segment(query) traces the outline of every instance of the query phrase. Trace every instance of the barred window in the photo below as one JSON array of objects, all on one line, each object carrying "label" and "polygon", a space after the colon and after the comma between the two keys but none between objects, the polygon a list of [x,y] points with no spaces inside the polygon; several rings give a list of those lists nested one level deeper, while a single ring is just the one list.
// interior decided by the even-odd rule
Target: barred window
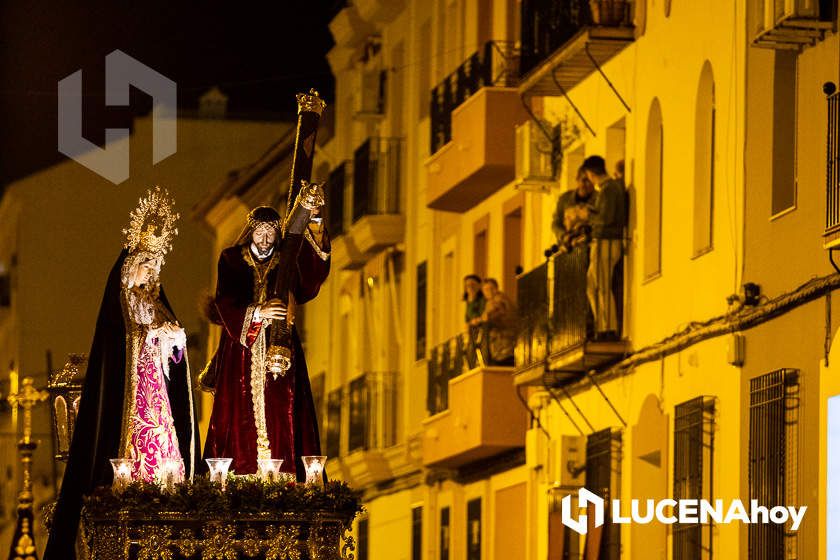
[{"label": "barred window", "polygon": [[[604,499],[606,503],[619,495],[618,482],[620,478],[621,442],[621,432],[608,428],[589,435],[587,439],[586,456],[586,488]],[[619,560],[621,548],[620,537],[620,526],[611,522],[610,508],[605,508],[605,524],[598,528],[594,527],[594,515],[589,516],[590,527],[587,533],[583,557],[601,560]]]},{"label": "barred window", "polygon": [[368,437],[370,421],[369,413],[370,405],[370,396],[366,376],[363,375],[350,382],[349,391],[349,415],[348,452],[352,452],[357,450],[368,449],[369,445]]},{"label": "barred window", "polygon": [[481,516],[481,498],[476,498],[467,502],[467,560],[481,560],[482,521]]},{"label": "barred window", "polygon": [[422,550],[423,551],[422,541],[423,535],[422,520],[423,506],[417,506],[412,509],[412,535],[411,539],[412,547],[412,551],[411,556],[412,560],[423,560]]},{"label": "barred window", "polygon": [[[798,370],[783,369],[752,379],[750,383],[749,458],[749,498],[768,508],[776,506],[798,506],[798,451],[799,391]],[[748,531],[748,559],[753,560],[793,560],[799,558],[796,533],[788,530],[786,525],[771,524],[750,524]]]},{"label": "barred window", "polygon": [[450,507],[443,507],[440,512],[440,539],[439,543],[440,549],[440,560],[450,560],[450,544],[451,540],[450,535]]},{"label": "barred window", "polygon": [[[714,423],[714,398],[701,396],[675,406],[674,421],[674,450],[673,499],[701,499],[712,500],[712,474]],[[672,542],[674,560],[710,560],[712,556],[712,524],[692,524],[674,524]]]}]

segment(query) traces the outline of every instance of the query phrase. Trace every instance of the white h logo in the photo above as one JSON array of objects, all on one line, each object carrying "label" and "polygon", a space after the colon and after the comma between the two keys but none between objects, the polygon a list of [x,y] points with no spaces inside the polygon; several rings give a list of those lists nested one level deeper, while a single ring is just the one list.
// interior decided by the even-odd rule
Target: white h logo
[{"label": "white h logo", "polygon": [[[588,514],[579,515],[577,520],[572,518],[572,495],[567,495],[561,499],[562,523],[579,534],[586,534],[588,530]],[[580,488],[578,492],[578,507],[585,507],[589,504],[595,505],[595,520],[594,527],[599,527],[604,524],[604,499],[598,496],[585,488]]]}]

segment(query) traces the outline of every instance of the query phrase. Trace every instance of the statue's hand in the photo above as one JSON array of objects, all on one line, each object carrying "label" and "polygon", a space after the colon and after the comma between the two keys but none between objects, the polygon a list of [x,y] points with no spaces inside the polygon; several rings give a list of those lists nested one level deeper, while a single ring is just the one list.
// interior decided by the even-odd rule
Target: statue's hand
[{"label": "statue's hand", "polygon": [[273,299],[266,302],[260,306],[258,311],[260,319],[266,319],[281,320],[285,318],[287,314],[287,306],[280,299]]}]

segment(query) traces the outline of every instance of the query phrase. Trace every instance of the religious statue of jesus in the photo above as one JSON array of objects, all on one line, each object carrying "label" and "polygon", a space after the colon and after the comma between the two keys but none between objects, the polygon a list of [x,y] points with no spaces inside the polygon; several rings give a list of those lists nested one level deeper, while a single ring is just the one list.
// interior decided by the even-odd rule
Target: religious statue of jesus
[{"label": "religious statue of jesus", "polygon": [[[330,239],[317,217],[305,225],[300,249],[293,261],[285,262],[282,247],[292,237],[282,238],[280,214],[271,207],[262,206],[250,211],[244,230],[234,245],[223,251],[218,264],[217,290],[211,309],[212,319],[222,326],[221,340],[215,355],[200,376],[201,386],[214,391],[214,402],[204,452],[204,458],[233,458],[231,467],[236,474],[257,473],[258,459],[283,459],[282,470],[305,478],[300,456],[320,455],[320,442],[314,404],[306,364],[298,335],[294,327],[294,307],[313,299],[329,274]],[[268,371],[267,357],[269,342],[267,332],[273,322],[284,319],[291,328],[291,365],[284,375],[274,375]],[[292,267],[289,304],[270,295],[278,273],[284,267]]]}]

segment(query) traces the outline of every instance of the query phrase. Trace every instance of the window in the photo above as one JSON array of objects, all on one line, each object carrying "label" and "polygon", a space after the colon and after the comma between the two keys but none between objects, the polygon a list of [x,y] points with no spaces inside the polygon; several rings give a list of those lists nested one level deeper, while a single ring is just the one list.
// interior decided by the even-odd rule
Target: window
[{"label": "window", "polygon": [[425,358],[427,341],[427,322],[426,318],[427,308],[427,263],[424,261],[417,265],[416,278],[416,335],[415,356],[416,360],[421,360]]},{"label": "window", "polygon": [[339,457],[341,452],[341,441],[342,391],[340,388],[334,390],[329,393],[327,407],[327,425],[325,451],[328,457]]},{"label": "window", "polygon": [[796,204],[796,108],[797,71],[796,64],[798,51],[776,50],[775,55],[773,89],[772,170],[772,204],[771,215],[776,215],[794,208]]},{"label": "window", "polygon": [[[589,435],[587,439],[586,456],[586,488],[603,498],[606,503],[619,495],[618,487],[621,447],[621,433],[608,428]],[[594,516],[589,516],[590,524],[584,550],[584,557],[600,560],[619,560],[621,547],[620,538],[620,526],[611,522],[610,511],[605,511],[605,525],[599,530],[594,527]]]},{"label": "window", "polygon": [[417,506],[412,509],[412,532],[411,543],[412,547],[411,560],[423,560],[422,547],[423,530],[422,525],[422,518],[423,510],[422,506]]},{"label": "window", "polygon": [[[750,380],[749,459],[749,498],[768,508],[779,506],[798,506],[797,476],[798,472],[798,437],[799,393],[798,370],[783,369]],[[798,559],[796,533],[786,531],[784,525],[771,524],[750,524],[748,528],[748,559],[761,560],[768,558],[783,560]]]},{"label": "window", "polygon": [[[712,501],[712,471],[714,424],[714,398],[701,396],[675,406],[674,424],[674,450],[673,499],[704,499]],[[712,558],[711,549],[712,524],[675,524],[673,530],[673,560],[708,560]]]},{"label": "window", "polygon": [[367,449],[369,445],[368,437],[370,417],[369,419],[370,397],[366,376],[361,376],[350,382],[349,389],[349,413],[350,417],[348,435],[348,452],[359,450]]},{"label": "window", "polygon": [[481,498],[477,498],[467,502],[467,560],[481,560],[481,541],[482,537],[481,516]]},{"label": "window", "polygon": [[695,122],[695,171],[694,194],[694,222],[693,255],[698,256],[712,249],[713,235],[715,144],[715,114],[714,81],[711,65],[707,60],[703,66],[698,87]]},{"label": "window", "polygon": [[369,521],[367,517],[363,519],[359,520],[357,528],[358,536],[357,550],[358,556],[358,560],[368,560],[369,556]]},{"label": "window", "polygon": [[440,516],[440,560],[450,560],[450,511],[450,507],[445,507],[441,509]]},{"label": "window", "polygon": [[661,273],[662,249],[661,240],[662,226],[663,155],[663,130],[661,110],[659,100],[654,98],[649,111],[647,133],[646,152],[644,204],[644,276],[646,280],[652,278]]}]

